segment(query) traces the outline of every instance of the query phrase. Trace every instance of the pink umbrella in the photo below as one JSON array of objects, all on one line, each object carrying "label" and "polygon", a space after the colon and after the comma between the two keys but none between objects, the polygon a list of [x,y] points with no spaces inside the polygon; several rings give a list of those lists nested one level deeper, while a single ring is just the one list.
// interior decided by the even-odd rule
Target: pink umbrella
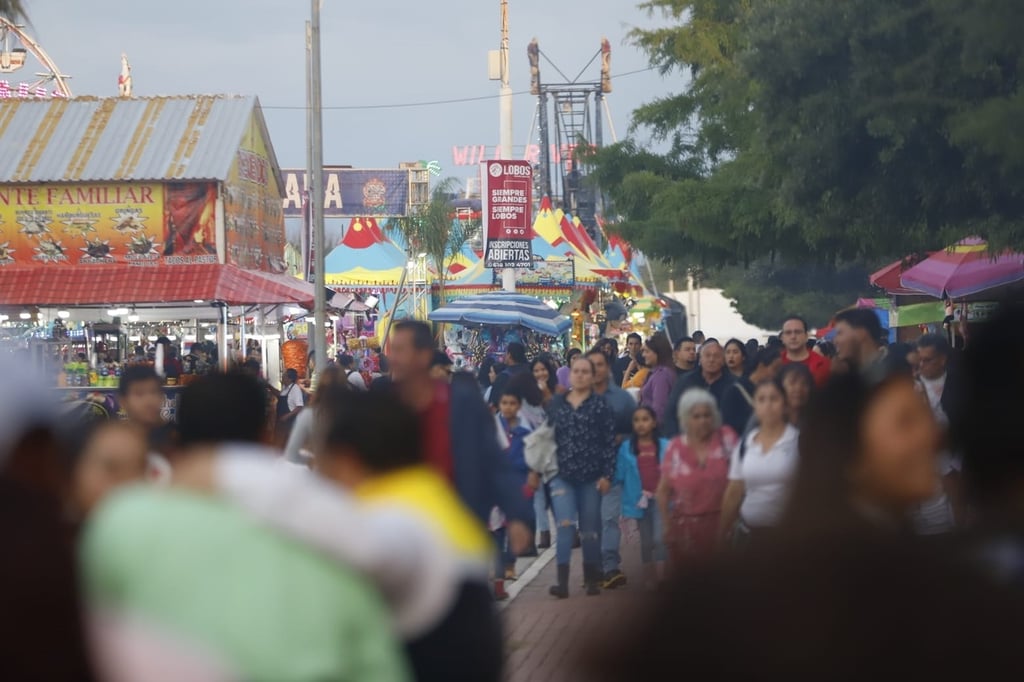
[{"label": "pink umbrella", "polygon": [[1024,281],[1024,254],[1008,251],[998,255],[991,254],[985,241],[975,236],[959,242],[951,248],[937,252],[903,273],[900,279],[901,286],[939,298],[962,298],[985,292],[998,287]]}]

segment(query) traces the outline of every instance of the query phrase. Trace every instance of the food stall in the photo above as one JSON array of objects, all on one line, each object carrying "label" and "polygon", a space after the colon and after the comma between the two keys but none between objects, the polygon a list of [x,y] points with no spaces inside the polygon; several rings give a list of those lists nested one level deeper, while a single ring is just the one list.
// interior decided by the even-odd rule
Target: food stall
[{"label": "food stall", "polygon": [[222,368],[257,347],[268,379],[277,380],[281,306],[310,306],[313,296],[310,285],[285,275],[281,175],[256,97],[187,96],[146,98],[82,98],[48,101],[0,100],[0,166],[0,326],[5,327],[0,351],[23,353],[61,390],[74,395],[115,392],[119,370],[129,362],[152,362],[167,380],[169,415],[182,377],[210,367],[214,358]]}]

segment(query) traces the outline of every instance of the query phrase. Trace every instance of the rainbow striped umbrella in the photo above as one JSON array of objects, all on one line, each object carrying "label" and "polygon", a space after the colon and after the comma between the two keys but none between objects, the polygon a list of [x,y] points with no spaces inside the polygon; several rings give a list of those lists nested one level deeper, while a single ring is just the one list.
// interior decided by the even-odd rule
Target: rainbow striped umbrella
[{"label": "rainbow striped umbrella", "polygon": [[924,293],[939,298],[964,298],[1024,280],[1024,254],[1009,251],[998,254],[989,253],[988,243],[976,236],[962,240],[948,249],[937,252],[904,272],[899,280],[903,287]]}]

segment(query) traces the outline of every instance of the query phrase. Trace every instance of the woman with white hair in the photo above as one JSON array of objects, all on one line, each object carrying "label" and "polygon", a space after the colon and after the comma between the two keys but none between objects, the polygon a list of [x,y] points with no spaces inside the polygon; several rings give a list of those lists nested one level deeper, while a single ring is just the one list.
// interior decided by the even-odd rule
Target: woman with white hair
[{"label": "woman with white hair", "polygon": [[665,544],[670,550],[673,563],[679,563],[687,556],[706,554],[715,549],[724,492],[727,486],[731,453],[739,441],[733,428],[723,425],[715,397],[707,390],[695,388],[685,392],[678,401],[677,416],[682,433],[670,442],[662,461],[662,474],[656,494],[660,515],[665,520]]}]

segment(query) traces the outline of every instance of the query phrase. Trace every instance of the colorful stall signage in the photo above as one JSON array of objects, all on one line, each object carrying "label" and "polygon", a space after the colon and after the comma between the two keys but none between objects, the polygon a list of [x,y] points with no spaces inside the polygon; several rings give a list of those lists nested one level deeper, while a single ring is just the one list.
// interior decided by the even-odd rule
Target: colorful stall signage
[{"label": "colorful stall signage", "polygon": [[[531,268],[518,268],[514,269],[517,287],[571,288],[575,285],[574,259],[552,260],[543,260],[535,257]],[[497,268],[493,270],[494,275],[493,282],[498,287],[502,282],[503,269]]]},{"label": "colorful stall signage", "polygon": [[284,256],[285,233],[278,177],[273,171],[265,140],[254,119],[250,124],[224,184],[226,194],[224,199],[226,262],[247,269],[283,273],[288,269]]},{"label": "colorful stall signage", "polygon": [[[360,169],[328,167],[323,169],[324,218],[383,217],[401,217],[409,214],[410,174],[409,169]],[[285,217],[300,218],[303,214],[303,193],[308,189],[307,172],[301,169],[284,169],[282,173],[285,190],[283,209]]]},{"label": "colorful stall signage", "polygon": [[212,183],[81,183],[72,184],[0,186],[0,266],[17,263],[38,265],[77,264],[82,265],[124,263],[137,265],[216,262],[215,217],[216,189]]},{"label": "colorful stall signage", "polygon": [[496,160],[481,163],[482,207],[483,228],[486,239],[485,250],[485,265],[490,268],[531,268],[533,264],[531,244],[532,236],[531,213],[533,177],[532,167],[528,161]]}]

